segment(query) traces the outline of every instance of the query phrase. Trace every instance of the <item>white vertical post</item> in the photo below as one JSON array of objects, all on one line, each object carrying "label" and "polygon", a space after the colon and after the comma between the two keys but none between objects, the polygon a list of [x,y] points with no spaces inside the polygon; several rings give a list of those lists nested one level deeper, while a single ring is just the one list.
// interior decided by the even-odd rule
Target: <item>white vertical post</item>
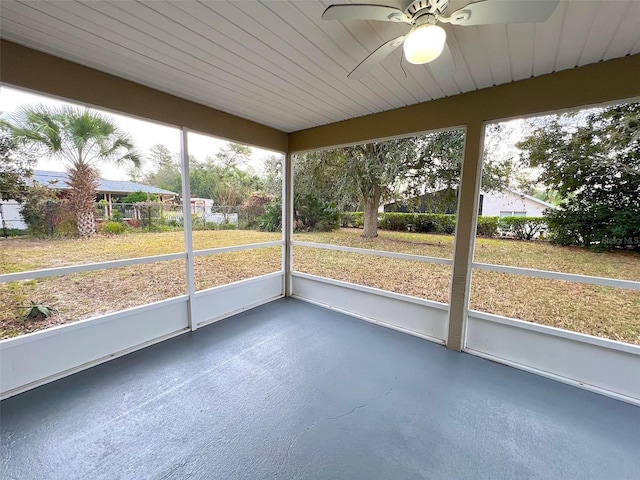
[{"label": "white vertical post", "polygon": [[192,331],[197,330],[197,325],[193,317],[193,301],[195,293],[194,259],[193,252],[193,242],[191,208],[190,185],[190,171],[188,149],[188,129],[183,127],[181,133],[181,160],[182,182],[183,220],[184,236],[186,256],[186,279],[188,300],[187,305],[188,310],[189,326]]},{"label": "white vertical post", "polygon": [[467,126],[465,137],[464,158],[462,167],[460,183],[453,259],[447,346],[451,350],[462,351],[464,347],[470,292],[473,253],[475,242],[477,221],[478,201],[482,172],[482,161],[484,137],[484,123],[480,120],[473,120]]},{"label": "white vertical post", "polygon": [[284,285],[284,295],[289,297],[292,293],[291,280],[291,275],[293,263],[293,251],[292,247],[293,233],[293,161],[291,153],[286,153],[283,166],[282,191],[282,231],[284,244],[283,253]]}]

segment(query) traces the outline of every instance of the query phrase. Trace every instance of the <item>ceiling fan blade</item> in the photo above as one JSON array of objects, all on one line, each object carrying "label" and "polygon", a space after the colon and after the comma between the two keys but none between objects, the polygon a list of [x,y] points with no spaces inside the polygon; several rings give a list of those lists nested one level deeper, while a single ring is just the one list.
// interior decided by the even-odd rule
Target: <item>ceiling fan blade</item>
[{"label": "ceiling fan blade", "polygon": [[454,60],[448,45],[445,43],[442,53],[434,60],[428,63],[428,65],[434,77],[437,81],[441,81],[449,79],[455,73],[456,69]]},{"label": "ceiling fan blade", "polygon": [[351,79],[361,79],[371,68],[379,63],[390,54],[399,46],[402,44],[406,36],[400,36],[387,42],[374,51],[357,66],[347,77]]},{"label": "ceiling fan blade", "polygon": [[410,23],[409,17],[401,10],[390,6],[363,4],[340,4],[329,6],[324,12],[322,16],[322,20],[339,20],[343,21],[356,20],[369,20],[384,21],[403,22]]},{"label": "ceiling fan blade", "polygon": [[534,23],[546,21],[553,13],[559,4],[559,0],[522,0],[498,1],[485,0],[469,4],[451,14],[448,19],[448,23],[467,26],[476,25],[514,23]]}]

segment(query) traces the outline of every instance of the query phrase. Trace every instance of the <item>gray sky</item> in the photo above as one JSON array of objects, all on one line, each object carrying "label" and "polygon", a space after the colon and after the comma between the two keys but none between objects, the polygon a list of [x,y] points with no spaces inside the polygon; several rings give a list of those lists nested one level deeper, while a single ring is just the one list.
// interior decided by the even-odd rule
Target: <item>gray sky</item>
[{"label": "gray sky", "polygon": [[[164,145],[173,153],[180,153],[180,130],[177,128],[99,109],[94,109],[113,118],[118,126],[132,136],[139,151],[145,155],[154,144],[160,143]],[[9,114],[17,110],[20,106],[28,104],[44,104],[48,106],[79,105],[75,103],[62,101],[54,98],[12,88],[0,86],[0,107],[3,114]],[[194,156],[200,160],[204,160],[206,156],[214,156],[219,149],[225,146],[229,142],[217,138],[189,132],[188,145],[189,154]],[[124,170],[107,164],[99,165],[102,177],[107,179],[122,180],[128,179],[127,175]],[[274,154],[273,152],[252,147],[252,161],[250,165],[259,173],[263,158]],[[49,159],[43,159],[38,162],[37,169],[59,171],[65,171],[64,166],[59,162]],[[143,163],[143,172],[146,167]]]}]

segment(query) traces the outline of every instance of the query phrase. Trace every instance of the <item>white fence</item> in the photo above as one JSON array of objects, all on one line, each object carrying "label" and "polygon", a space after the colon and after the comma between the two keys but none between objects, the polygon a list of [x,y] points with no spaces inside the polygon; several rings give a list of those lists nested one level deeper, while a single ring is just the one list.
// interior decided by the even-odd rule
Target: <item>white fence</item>
[{"label": "white fence", "polygon": [[27,226],[23,220],[20,211],[21,206],[18,202],[11,200],[7,201],[0,201],[0,227],[3,229],[14,229],[23,230],[27,228]]},{"label": "white fence", "polygon": [[[238,213],[227,213],[213,212],[196,208],[196,210],[193,214],[193,223],[213,223],[218,224],[226,223],[236,225],[238,224],[239,217]],[[168,212],[164,215],[167,221],[174,221],[180,224],[183,222],[183,215],[182,211],[176,211],[174,212]]]}]

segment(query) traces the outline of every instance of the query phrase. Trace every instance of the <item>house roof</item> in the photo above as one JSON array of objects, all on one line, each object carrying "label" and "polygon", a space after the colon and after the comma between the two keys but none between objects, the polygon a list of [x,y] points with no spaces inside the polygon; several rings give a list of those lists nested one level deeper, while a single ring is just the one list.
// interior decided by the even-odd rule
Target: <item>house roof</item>
[{"label": "house roof", "polygon": [[525,194],[512,189],[505,189],[508,191],[512,193],[522,197],[551,209],[557,209],[558,207],[552,204],[545,201],[539,199],[530,195]]},{"label": "house roof", "polygon": [[[125,181],[102,179],[98,179],[97,193],[118,193],[127,194],[140,191],[146,193],[168,195],[176,195],[175,192],[170,191],[151,186],[129,181]],[[51,186],[52,188],[60,190],[66,190],[70,188],[68,184],[69,180],[69,176],[66,172],[62,172],[35,170],[33,174],[33,181],[43,185]]]},{"label": "house roof", "polygon": [[[157,1],[153,2],[34,2],[2,0],[2,38],[286,132],[291,132],[499,85],[640,53],[640,3],[636,0],[562,1],[547,22],[465,26],[444,24],[448,46],[456,66],[452,76],[431,64],[419,65],[401,64],[402,48],[398,48],[360,80],[347,79],[347,74],[380,45],[408,32],[411,26],[401,22],[363,21],[322,21],[323,10],[331,3],[352,2],[347,0],[257,2],[229,0],[212,2]],[[388,4],[404,10],[412,0],[365,0],[360,3]],[[450,0],[448,14],[462,7],[473,0]]]}]

